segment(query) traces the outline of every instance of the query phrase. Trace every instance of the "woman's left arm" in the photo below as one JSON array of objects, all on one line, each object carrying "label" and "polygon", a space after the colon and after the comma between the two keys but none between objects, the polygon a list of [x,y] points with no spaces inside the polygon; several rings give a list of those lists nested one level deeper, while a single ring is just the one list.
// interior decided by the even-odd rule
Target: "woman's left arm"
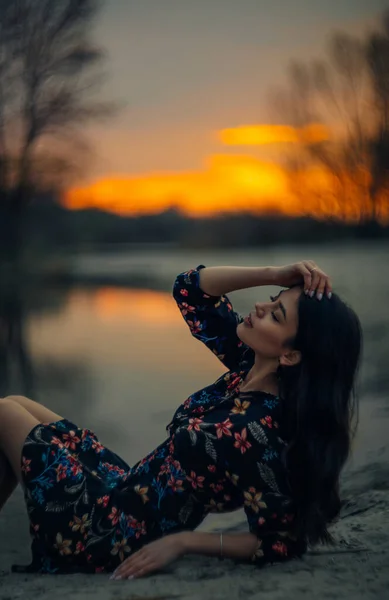
[{"label": "woman's left arm", "polygon": [[225,558],[249,560],[255,552],[257,545],[257,536],[251,533],[232,534],[228,534],[197,532],[184,532],[177,535],[182,535],[183,554],[199,554],[211,556],[217,556]]},{"label": "woman's left arm", "polygon": [[220,534],[186,531],[169,535],[148,544],[128,558],[117,568],[111,579],[130,579],[143,577],[160,570],[184,555],[191,554],[200,554],[210,556],[221,556],[234,559],[249,560],[253,555],[258,543],[257,537],[251,533],[233,534],[223,535],[222,541]]}]

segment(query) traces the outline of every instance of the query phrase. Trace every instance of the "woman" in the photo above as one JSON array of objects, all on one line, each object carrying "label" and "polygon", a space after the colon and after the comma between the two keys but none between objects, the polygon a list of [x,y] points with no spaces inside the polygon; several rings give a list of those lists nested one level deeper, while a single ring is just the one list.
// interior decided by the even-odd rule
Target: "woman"
[{"label": "woman", "polygon": [[[176,277],[173,295],[194,337],[202,341],[229,370],[213,384],[193,394],[179,407],[168,427],[169,438],[133,467],[102,445],[92,431],[81,428],[24,397],[9,397],[0,401],[0,446],[14,474],[23,486],[30,521],[33,561],[29,567],[12,567],[17,571],[50,573],[114,571],[113,579],[140,577],[160,569],[186,553],[217,555],[260,565],[302,556],[308,544],[332,541],[326,526],[339,514],[338,480],[350,448],[353,388],[361,347],[361,328],[356,314],[333,293],[329,277],[310,260],[283,267],[249,268],[200,266]],[[244,506],[250,532],[234,535],[193,532],[209,512],[229,512]],[[275,284],[287,288],[266,302],[258,303],[244,320],[234,312],[225,293],[245,288]],[[9,475],[3,489],[3,504],[15,485]]]}]

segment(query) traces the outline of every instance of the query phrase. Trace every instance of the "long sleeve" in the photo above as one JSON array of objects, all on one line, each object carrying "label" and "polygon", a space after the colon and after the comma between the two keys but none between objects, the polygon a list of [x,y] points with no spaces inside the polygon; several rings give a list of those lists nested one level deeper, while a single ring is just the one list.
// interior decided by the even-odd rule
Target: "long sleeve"
[{"label": "long sleeve", "polygon": [[229,370],[237,369],[248,347],[240,341],[236,333],[237,326],[243,319],[233,309],[231,302],[227,296],[216,297],[205,294],[201,289],[199,283],[199,272],[205,265],[199,265],[196,269],[192,269],[177,276],[173,289],[173,296],[177,303],[179,309],[193,336],[205,344]]},{"label": "long sleeve", "polygon": [[305,541],[295,539],[291,534],[291,529],[295,516],[295,506],[292,499],[288,493],[286,473],[281,458],[284,443],[276,434],[278,423],[273,420],[270,412],[259,422],[244,418],[240,415],[231,415],[229,430],[232,436],[224,439],[230,450],[225,451],[225,464],[228,477],[239,490],[242,495],[243,505],[250,532],[257,536],[258,542],[256,550],[250,560],[259,566],[269,563],[282,561],[302,555],[306,549]]}]

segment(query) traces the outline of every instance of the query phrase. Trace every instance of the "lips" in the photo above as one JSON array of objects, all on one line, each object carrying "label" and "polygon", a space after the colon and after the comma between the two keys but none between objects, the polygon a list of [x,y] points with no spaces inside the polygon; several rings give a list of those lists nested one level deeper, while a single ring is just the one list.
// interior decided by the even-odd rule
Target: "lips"
[{"label": "lips", "polygon": [[251,316],[250,314],[244,318],[244,322],[248,327],[252,328],[253,326]]}]

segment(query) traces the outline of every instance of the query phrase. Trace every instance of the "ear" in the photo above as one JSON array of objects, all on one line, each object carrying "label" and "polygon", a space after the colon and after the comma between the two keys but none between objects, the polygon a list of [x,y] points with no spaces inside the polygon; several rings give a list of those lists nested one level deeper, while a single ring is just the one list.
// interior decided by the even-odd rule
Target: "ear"
[{"label": "ear", "polygon": [[280,365],[288,367],[289,366],[294,366],[300,363],[302,358],[301,352],[297,350],[292,350],[282,355],[279,360],[280,364]]}]

